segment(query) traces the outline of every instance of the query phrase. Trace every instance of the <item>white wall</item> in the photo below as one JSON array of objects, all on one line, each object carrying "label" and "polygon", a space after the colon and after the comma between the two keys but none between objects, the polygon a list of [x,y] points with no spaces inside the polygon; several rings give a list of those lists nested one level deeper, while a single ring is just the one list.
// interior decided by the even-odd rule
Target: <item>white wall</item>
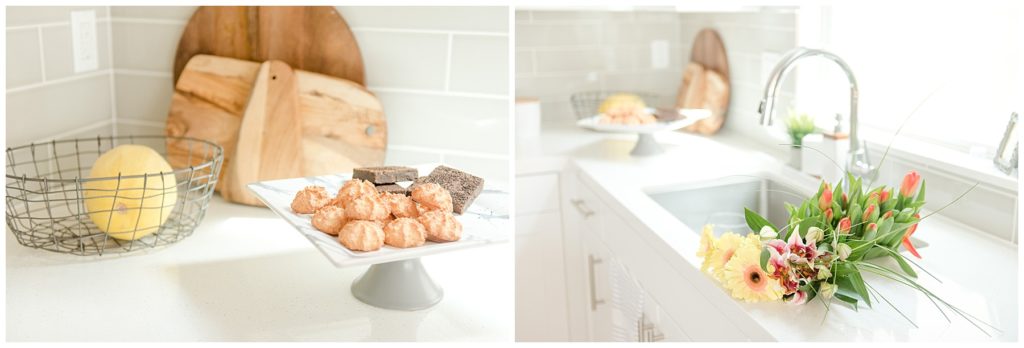
[{"label": "white wall", "polygon": [[[387,164],[446,163],[494,180],[508,181],[509,152],[508,103],[508,10],[504,7],[401,7],[338,7],[355,34],[363,55],[369,89],[381,99],[389,125]],[[172,65],[178,39],[195,7],[112,7],[98,7],[101,71],[71,78],[71,82],[61,79],[70,69],[70,44],[68,28],[68,8],[8,8],[8,70],[7,146],[58,137],[93,136],[99,134],[162,134],[173,88]],[[44,116],[53,125],[43,127],[34,121]],[[40,29],[43,33],[44,50],[38,49]],[[44,62],[49,76],[40,71]],[[57,99],[63,103],[43,103]]]}]

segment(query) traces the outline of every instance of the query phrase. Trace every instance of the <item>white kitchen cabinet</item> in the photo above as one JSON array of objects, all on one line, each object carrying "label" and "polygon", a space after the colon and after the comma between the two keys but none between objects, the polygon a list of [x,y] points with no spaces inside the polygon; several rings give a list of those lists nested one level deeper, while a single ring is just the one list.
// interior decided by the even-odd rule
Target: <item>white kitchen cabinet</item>
[{"label": "white kitchen cabinet", "polygon": [[557,172],[517,177],[516,246],[516,341],[566,341],[569,337],[566,298],[567,294],[563,250],[562,222],[559,201],[560,195]]}]

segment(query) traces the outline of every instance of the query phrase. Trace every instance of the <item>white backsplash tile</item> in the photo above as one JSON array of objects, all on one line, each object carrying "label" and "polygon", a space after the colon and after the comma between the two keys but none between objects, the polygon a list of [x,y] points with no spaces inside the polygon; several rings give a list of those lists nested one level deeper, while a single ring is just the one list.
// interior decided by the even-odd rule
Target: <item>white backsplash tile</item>
[{"label": "white backsplash tile", "polygon": [[[43,46],[45,58],[46,77],[48,80],[61,78],[75,75],[70,26],[42,27]],[[98,70],[110,69],[109,40],[109,23],[97,23],[96,28],[97,38]]]},{"label": "white backsplash tile", "polygon": [[448,35],[431,33],[403,33],[370,31],[366,32],[357,31],[356,35],[364,61],[367,85],[373,87],[405,88],[410,89],[429,89],[444,90],[447,58]]},{"label": "white backsplash tile", "polygon": [[129,69],[167,72],[171,71],[178,43],[184,28],[184,24],[168,24],[128,23],[115,21],[112,25],[114,65],[117,69]]},{"label": "white backsplash tile", "polygon": [[8,146],[30,142],[110,120],[112,107],[111,106],[109,73],[58,84],[15,92],[7,92],[6,121]]},{"label": "white backsplash tile", "polygon": [[97,20],[108,18],[108,13],[106,7],[100,6],[8,6],[6,9],[6,23],[7,27],[40,24],[47,24],[59,22],[70,23],[70,12],[80,10],[95,10]]},{"label": "white backsplash tile", "polygon": [[501,159],[483,158],[470,156],[452,155],[444,155],[444,164],[461,170],[476,176],[485,178],[485,181],[490,180],[495,180],[500,181],[506,188],[509,181],[509,169],[510,161],[506,159]]},{"label": "white backsplash tile", "polygon": [[396,148],[395,146],[389,146],[385,155],[385,165],[412,165],[432,163],[441,163],[442,159],[442,155],[438,153],[427,150],[416,150],[400,148]]},{"label": "white backsplash tile", "polygon": [[40,49],[41,42],[39,42],[37,28],[26,28],[28,29],[7,30],[6,35],[6,50],[7,54],[6,65],[6,84],[7,88],[17,87],[42,81]]},{"label": "white backsplash tile", "polygon": [[508,99],[488,99],[406,93],[383,92],[375,91],[383,104],[388,123],[389,144],[430,148],[458,150],[497,154],[508,154]]},{"label": "white backsplash tile", "polygon": [[419,30],[470,31],[506,32],[508,28],[508,11],[506,7],[497,6],[489,7],[462,7],[458,6],[444,7],[417,7],[413,6],[391,7],[373,7],[339,6],[338,10],[345,19],[350,27],[372,27]]},{"label": "white backsplash tile", "polygon": [[115,73],[115,86],[117,114],[119,118],[138,119],[159,122],[164,122],[168,114],[173,93],[173,87],[172,76],[161,76],[139,75],[124,73]]},{"label": "white backsplash tile", "polygon": [[154,19],[177,20],[187,21],[195,11],[196,6],[111,6],[111,15],[116,18],[141,18]]},{"label": "white backsplash tile", "polygon": [[509,66],[508,37],[465,35],[453,35],[449,91],[458,91],[506,95],[508,91],[508,74],[507,67]]}]

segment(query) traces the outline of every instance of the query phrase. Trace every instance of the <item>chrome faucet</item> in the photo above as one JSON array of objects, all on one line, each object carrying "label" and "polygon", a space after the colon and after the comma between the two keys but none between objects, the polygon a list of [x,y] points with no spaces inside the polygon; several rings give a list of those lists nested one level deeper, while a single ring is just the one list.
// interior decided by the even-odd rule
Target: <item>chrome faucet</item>
[{"label": "chrome faucet", "polygon": [[773,124],[775,100],[779,86],[786,75],[793,68],[795,63],[803,58],[816,56],[820,56],[836,63],[844,72],[850,82],[850,110],[849,114],[850,126],[850,145],[848,157],[846,163],[847,171],[857,176],[873,181],[875,172],[867,156],[866,146],[858,138],[858,118],[857,114],[858,94],[858,88],[856,80],[851,69],[841,58],[832,53],[826,51],[801,47],[799,47],[788,52],[774,68],[768,80],[763,98],[760,103],[758,111],[761,115],[761,125],[768,126]]}]

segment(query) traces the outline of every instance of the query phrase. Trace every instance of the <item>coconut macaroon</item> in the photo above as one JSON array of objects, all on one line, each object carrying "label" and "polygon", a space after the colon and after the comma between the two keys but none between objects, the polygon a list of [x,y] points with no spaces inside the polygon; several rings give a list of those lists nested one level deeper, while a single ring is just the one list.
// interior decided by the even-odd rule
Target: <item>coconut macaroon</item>
[{"label": "coconut macaroon", "polygon": [[426,240],[437,242],[451,242],[461,239],[462,227],[461,223],[457,221],[451,213],[438,210],[433,210],[422,214],[417,220],[426,228]]},{"label": "coconut macaroon", "polygon": [[329,204],[331,200],[324,188],[319,186],[307,186],[296,194],[291,204],[292,211],[298,214],[311,214],[315,212],[319,209]]},{"label": "coconut macaroon", "polygon": [[332,205],[328,205],[316,211],[312,218],[312,225],[318,230],[333,236],[337,236],[342,227],[344,226],[347,221],[344,210],[338,206]]},{"label": "coconut macaroon", "polygon": [[371,195],[363,195],[352,200],[345,209],[346,217],[353,220],[385,220],[391,215],[390,210],[388,206],[375,192]]},{"label": "coconut macaroon", "polygon": [[384,193],[381,197],[389,206],[391,214],[398,218],[415,218],[419,216],[419,211],[414,201],[410,198],[402,194]]},{"label": "coconut macaroon", "polygon": [[358,179],[346,181],[339,190],[334,202],[335,205],[338,205],[345,209],[348,209],[350,203],[358,197],[369,195],[377,196],[379,194],[373,184],[367,181]]},{"label": "coconut macaroon", "polygon": [[339,231],[338,240],[344,247],[354,251],[373,251],[378,250],[383,246],[385,237],[384,231],[378,223],[370,221],[355,220],[349,222]]},{"label": "coconut macaroon", "polygon": [[413,187],[411,194],[413,200],[425,206],[431,210],[440,210],[446,212],[453,212],[453,206],[452,199],[449,192],[438,184],[432,183],[425,183],[423,184],[418,184]]},{"label": "coconut macaroon", "polygon": [[399,218],[388,223],[384,229],[385,237],[384,243],[393,247],[402,248],[416,247],[425,243],[426,233],[425,227],[415,219],[411,218]]}]

